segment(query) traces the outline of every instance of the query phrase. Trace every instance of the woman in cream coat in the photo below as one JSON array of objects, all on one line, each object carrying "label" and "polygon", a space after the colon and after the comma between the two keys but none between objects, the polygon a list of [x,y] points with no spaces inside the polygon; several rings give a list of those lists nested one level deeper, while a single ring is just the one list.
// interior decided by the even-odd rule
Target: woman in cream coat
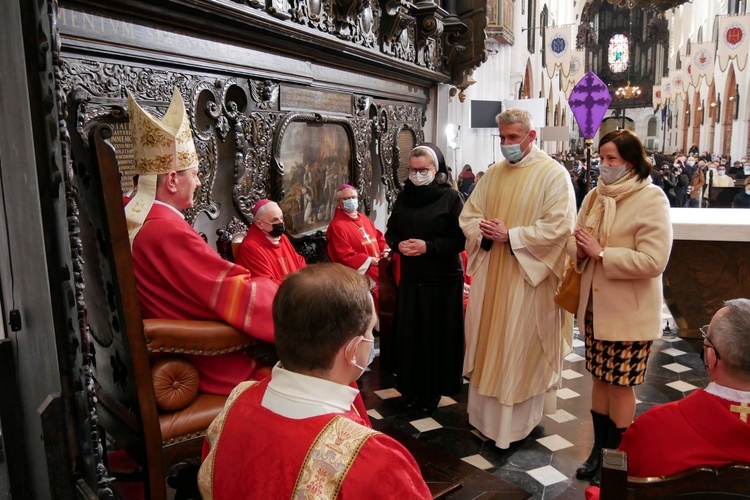
[{"label": "woman in cream coat", "polygon": [[627,130],[616,130],[605,135],[600,141],[600,180],[595,193],[590,192],[582,203],[574,233],[568,241],[567,250],[581,276],[580,302],[577,315],[580,332],[585,332],[586,368],[592,375],[592,415],[595,441],[591,455],[577,471],[577,476],[597,484],[601,447],[616,448],[624,431],[633,420],[635,412],[635,395],[633,387],[643,382],[648,358],[653,340],[660,337],[662,326],[662,276],[671,250],[672,234],[668,200],[661,188],[652,184],[650,176],[651,166],[641,142],[635,134]]}]

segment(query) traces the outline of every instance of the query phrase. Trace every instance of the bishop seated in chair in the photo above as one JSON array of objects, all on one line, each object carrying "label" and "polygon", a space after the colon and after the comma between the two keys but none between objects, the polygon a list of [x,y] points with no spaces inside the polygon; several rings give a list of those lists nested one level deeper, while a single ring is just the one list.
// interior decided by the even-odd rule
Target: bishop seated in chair
[{"label": "bishop seated in chair", "polygon": [[[125,208],[139,300],[143,318],[223,321],[254,338],[272,342],[274,337],[271,307],[278,285],[268,278],[254,276],[244,268],[222,259],[185,220],[180,211],[192,206],[195,192],[201,185],[199,174],[199,160],[193,141],[189,122],[181,95],[176,89],[171,104],[163,119],[159,120],[143,109],[129,96],[130,125],[138,177],[138,192],[127,204]],[[256,367],[256,361],[242,352],[232,352],[219,356],[189,356],[200,373],[199,392],[227,396],[239,382],[250,379]]]},{"label": "bishop seated in chair", "polygon": [[303,257],[296,253],[288,237],[284,234],[285,226],[282,211],[278,204],[270,200],[264,199],[256,203],[252,211],[254,219],[246,237],[242,241],[235,258],[236,263],[246,268],[255,276],[266,276],[278,284],[289,274],[304,267],[306,263]]}]

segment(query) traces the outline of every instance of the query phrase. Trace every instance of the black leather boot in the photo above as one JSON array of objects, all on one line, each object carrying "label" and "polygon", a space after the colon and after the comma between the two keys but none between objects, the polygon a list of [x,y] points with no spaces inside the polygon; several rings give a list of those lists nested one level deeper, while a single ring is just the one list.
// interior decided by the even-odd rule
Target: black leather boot
[{"label": "black leather boot", "polygon": [[594,430],[594,442],[592,450],[588,458],[576,471],[576,477],[579,479],[589,479],[593,477],[599,467],[601,454],[601,450],[604,445],[607,438],[608,430],[611,421],[608,415],[603,415],[591,410]]},{"label": "black leather boot", "polygon": [[[621,443],[622,435],[627,428],[617,428],[615,423],[613,421],[609,420],[608,424],[607,437],[604,444],[604,448],[613,449],[617,449]],[[600,486],[601,480],[601,463],[591,481],[591,486]]]}]

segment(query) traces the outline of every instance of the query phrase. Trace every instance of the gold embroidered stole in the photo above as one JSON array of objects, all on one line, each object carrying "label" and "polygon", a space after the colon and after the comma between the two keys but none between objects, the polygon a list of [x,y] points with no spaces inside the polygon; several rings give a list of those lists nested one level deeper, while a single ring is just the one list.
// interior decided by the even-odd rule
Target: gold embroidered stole
[{"label": "gold embroidered stole", "polygon": [[251,380],[238,384],[228,397],[224,407],[211,424],[206,431],[206,439],[210,446],[210,450],[199,470],[197,481],[201,495],[204,500],[209,500],[213,499],[213,475],[216,452],[223,428],[231,408],[238,398],[247,390],[259,384],[258,381]]},{"label": "gold embroidered stole", "polygon": [[292,500],[335,499],[350,468],[367,439],[380,433],[341,416],[336,416],[323,428],[312,445],[299,472],[292,496]]}]

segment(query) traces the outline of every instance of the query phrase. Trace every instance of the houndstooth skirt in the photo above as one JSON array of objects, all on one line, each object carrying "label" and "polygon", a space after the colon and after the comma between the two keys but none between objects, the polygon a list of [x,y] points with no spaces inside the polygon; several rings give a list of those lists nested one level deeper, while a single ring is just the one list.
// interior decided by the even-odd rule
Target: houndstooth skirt
[{"label": "houndstooth skirt", "polygon": [[632,386],[639,385],[644,381],[647,363],[653,341],[614,341],[598,340],[594,338],[593,321],[593,315],[592,311],[586,311],[585,344],[585,353],[586,369],[595,377],[610,384],[621,386]]}]

